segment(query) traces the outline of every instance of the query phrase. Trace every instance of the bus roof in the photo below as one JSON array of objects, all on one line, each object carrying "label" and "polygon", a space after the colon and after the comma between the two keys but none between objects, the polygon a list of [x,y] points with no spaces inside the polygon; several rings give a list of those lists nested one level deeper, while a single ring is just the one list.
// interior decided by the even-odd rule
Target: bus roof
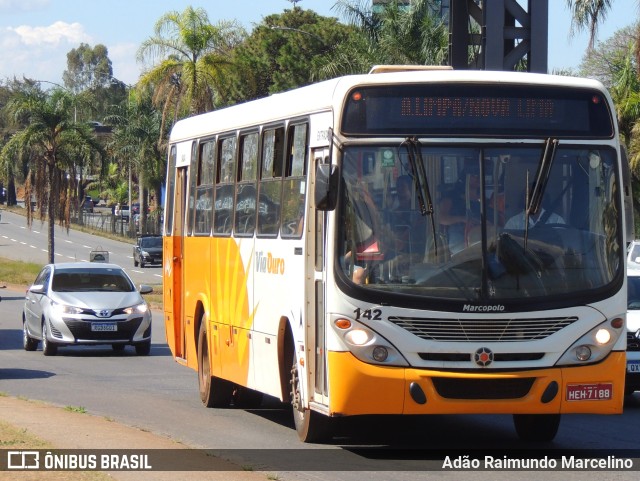
[{"label": "bus roof", "polygon": [[354,87],[360,85],[378,85],[403,83],[455,82],[474,83],[505,83],[537,85],[551,85],[572,87],[591,88],[602,91],[611,102],[609,95],[599,81],[585,78],[518,72],[436,69],[431,70],[390,71],[383,73],[344,76],[313,84],[277,94],[184,119],[177,122],[171,131],[170,142],[177,142],[189,139],[204,137],[213,133],[230,132],[257,124],[263,124],[293,118],[315,112],[328,111],[341,108],[346,94]]}]

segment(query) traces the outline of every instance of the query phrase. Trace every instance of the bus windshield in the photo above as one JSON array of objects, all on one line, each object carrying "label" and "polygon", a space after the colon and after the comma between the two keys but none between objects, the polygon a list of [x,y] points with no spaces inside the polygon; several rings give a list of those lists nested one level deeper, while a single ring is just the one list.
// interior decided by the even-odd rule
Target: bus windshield
[{"label": "bus windshield", "polygon": [[[437,301],[493,302],[561,298],[605,287],[617,277],[623,265],[619,202],[619,179],[614,148],[555,141],[552,154],[546,148],[550,143],[452,146],[427,144],[412,140],[412,149],[406,148],[406,142],[380,145],[352,145],[345,147],[342,165],[342,191],[338,227],[338,270],[348,286],[369,290],[383,302],[386,296],[409,295]],[[423,204],[432,200],[429,210]]]}]

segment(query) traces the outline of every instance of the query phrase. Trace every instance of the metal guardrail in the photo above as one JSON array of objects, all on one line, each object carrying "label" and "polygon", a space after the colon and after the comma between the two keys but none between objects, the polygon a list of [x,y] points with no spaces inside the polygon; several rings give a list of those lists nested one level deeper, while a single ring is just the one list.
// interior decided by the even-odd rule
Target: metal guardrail
[{"label": "metal guardrail", "polygon": [[134,238],[140,234],[161,234],[161,229],[158,215],[152,213],[148,215],[146,224],[141,231],[139,221],[139,217],[134,216],[134,220],[130,223],[127,217],[117,216],[109,212],[98,211],[93,213],[87,212],[72,217],[71,224],[81,225],[96,230],[101,231],[128,238]]}]

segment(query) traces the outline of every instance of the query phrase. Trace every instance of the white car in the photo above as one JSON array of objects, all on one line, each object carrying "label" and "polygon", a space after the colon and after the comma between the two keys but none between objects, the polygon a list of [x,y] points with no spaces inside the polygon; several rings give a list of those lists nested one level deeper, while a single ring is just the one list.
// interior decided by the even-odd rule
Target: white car
[{"label": "white car", "polygon": [[154,291],[150,286],[141,285],[139,292],[132,281],[120,266],[107,263],[77,263],[46,264],[38,275],[34,283],[28,289],[23,310],[23,348],[28,351],[35,351],[41,341],[44,355],[55,355],[59,346],[72,345],[110,344],[115,351],[122,351],[126,345],[133,345],[138,355],[149,355],[151,346],[151,313],[147,304],[141,295]]},{"label": "white car", "polygon": [[640,269],[640,240],[633,240],[629,245],[627,249],[627,265],[628,269]]},{"label": "white car", "polygon": [[628,300],[627,323],[627,366],[625,390],[625,394],[630,394],[637,390],[640,390],[640,269],[629,268],[628,271]]}]

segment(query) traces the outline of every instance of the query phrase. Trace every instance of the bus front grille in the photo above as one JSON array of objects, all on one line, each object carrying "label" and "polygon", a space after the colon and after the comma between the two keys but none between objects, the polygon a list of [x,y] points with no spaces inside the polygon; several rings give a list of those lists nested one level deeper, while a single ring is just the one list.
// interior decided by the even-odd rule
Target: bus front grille
[{"label": "bus front grille", "polygon": [[507,342],[528,341],[544,339],[577,321],[577,317],[528,318],[524,319],[449,319],[423,318],[392,316],[389,321],[423,339],[428,340],[446,342]]},{"label": "bus front grille", "polygon": [[529,392],[536,378],[494,379],[463,379],[441,378],[433,377],[432,382],[437,392],[441,397],[449,399],[474,400],[487,399],[495,400],[502,399],[517,399],[526,396]]}]

